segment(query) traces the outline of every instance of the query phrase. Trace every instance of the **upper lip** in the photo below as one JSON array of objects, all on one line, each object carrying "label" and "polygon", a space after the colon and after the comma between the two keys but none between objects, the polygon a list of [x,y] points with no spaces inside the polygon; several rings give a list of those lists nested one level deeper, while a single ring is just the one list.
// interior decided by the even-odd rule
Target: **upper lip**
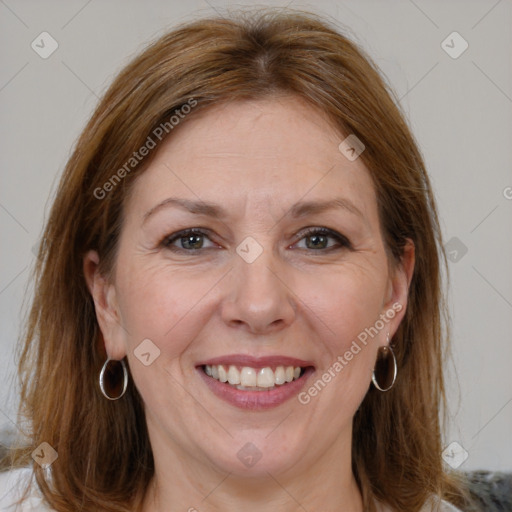
[{"label": "upper lip", "polygon": [[285,366],[304,367],[313,366],[313,362],[292,357],[281,355],[276,355],[260,357],[256,357],[242,354],[233,354],[231,355],[220,356],[198,363],[197,366],[210,365],[230,365],[244,367],[260,368],[269,367]]}]

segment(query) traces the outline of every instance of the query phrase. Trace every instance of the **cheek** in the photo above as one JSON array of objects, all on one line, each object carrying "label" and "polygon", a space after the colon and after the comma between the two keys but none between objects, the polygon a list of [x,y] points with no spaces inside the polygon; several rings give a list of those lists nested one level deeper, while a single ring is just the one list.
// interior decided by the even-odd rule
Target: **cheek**
[{"label": "cheek", "polygon": [[[154,411],[164,408],[173,417],[179,417],[181,404],[188,399],[180,383],[184,380],[183,356],[189,357],[195,341],[200,337],[208,318],[203,302],[218,279],[213,276],[205,277],[205,272],[193,278],[187,273],[169,269],[164,266],[130,268],[126,266],[127,271],[119,277],[121,299],[119,304],[123,320],[125,344],[131,372],[138,389],[145,403]],[[193,368],[186,365],[186,371],[191,372]],[[143,354],[151,354],[144,360]],[[168,394],[173,396],[172,400],[168,400]]]},{"label": "cheek", "polygon": [[334,269],[330,269],[329,273],[301,277],[298,295],[302,298],[306,306],[304,310],[311,323],[311,328],[320,333],[319,337],[323,342],[325,350],[322,361],[327,365],[331,364],[336,357],[345,353],[359,336],[363,340],[365,331],[374,325],[381,313],[385,297],[386,283],[386,274],[383,269],[376,266],[347,265]]},{"label": "cheek", "polygon": [[[224,271],[206,270],[202,268],[182,270],[159,264],[142,265],[136,260],[119,265],[118,284],[118,300],[123,327],[128,334],[128,343],[132,349],[147,337],[168,353],[178,355],[200,332],[204,325],[221,305],[222,297],[226,295],[225,284],[230,281],[232,286],[237,286],[228,278],[222,283]],[[297,303],[297,315],[294,320],[300,327],[304,325],[324,347],[323,353],[327,359],[344,352],[350,344],[364,329],[373,325],[381,312],[385,287],[385,275],[380,267],[374,265],[347,262],[336,266],[331,265],[307,271],[293,270],[288,274],[292,292],[290,299]]]},{"label": "cheek", "polygon": [[386,287],[386,272],[383,267],[345,265],[326,275],[317,276],[313,294],[310,280],[302,279],[301,287],[308,313],[316,339],[322,343],[317,345],[316,352],[321,363],[314,376],[300,395],[299,400],[310,417],[322,417],[329,425],[327,435],[335,436],[340,429],[348,426],[367,391],[370,383],[378,345],[382,344],[387,332],[386,328],[374,330],[376,323],[384,312],[382,309]]},{"label": "cheek", "polygon": [[202,313],[201,301],[213,287],[217,279],[204,272],[194,278],[186,273],[160,266],[145,266],[127,265],[119,277],[119,303],[122,319],[128,335],[128,343],[133,350],[143,339],[149,338],[166,354],[171,358],[180,354],[193,340],[202,327],[198,317]]},{"label": "cheek", "polygon": [[[228,327],[211,320],[221,309],[223,297],[230,296],[238,284],[229,276],[224,276],[227,270],[225,266],[215,268],[192,262],[185,268],[161,259],[157,254],[137,254],[132,247],[127,247],[123,242],[120,248],[116,277],[119,307],[128,351],[132,352],[144,339],[149,339],[171,360],[183,354],[201,334],[207,324],[220,329]],[[322,366],[330,365],[340,355],[345,353],[360,333],[375,323],[383,305],[386,277],[386,259],[382,250],[347,253],[337,262],[330,260],[300,268],[290,265],[284,271],[282,296],[296,303],[295,325],[287,326],[292,331],[310,333],[300,337],[320,345],[315,355],[322,361]]]}]

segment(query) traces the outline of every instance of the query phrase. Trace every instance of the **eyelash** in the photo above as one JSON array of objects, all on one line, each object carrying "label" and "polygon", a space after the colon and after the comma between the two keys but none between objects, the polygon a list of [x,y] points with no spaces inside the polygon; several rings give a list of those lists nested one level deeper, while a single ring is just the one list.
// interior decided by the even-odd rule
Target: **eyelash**
[{"label": "eyelash", "polygon": [[[352,250],[352,246],[350,242],[346,237],[335,231],[325,228],[314,228],[307,228],[300,233],[299,241],[312,236],[318,235],[333,238],[338,242],[339,246],[328,247],[321,249],[303,249],[310,252],[329,252],[345,248]],[[211,248],[189,249],[180,248],[172,245],[175,241],[190,235],[199,235],[208,237],[209,230],[197,228],[189,228],[167,236],[162,240],[161,245],[166,248],[174,252],[181,253],[197,253]]]}]

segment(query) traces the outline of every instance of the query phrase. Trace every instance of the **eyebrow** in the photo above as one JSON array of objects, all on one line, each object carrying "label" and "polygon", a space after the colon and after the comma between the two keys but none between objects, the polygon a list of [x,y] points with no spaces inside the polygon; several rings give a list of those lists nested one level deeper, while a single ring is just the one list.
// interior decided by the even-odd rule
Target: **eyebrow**
[{"label": "eyebrow", "polygon": [[[218,219],[223,219],[228,217],[227,211],[218,204],[175,197],[171,197],[164,200],[147,211],[144,215],[143,222],[160,210],[165,208],[174,207],[182,209],[194,214],[207,216]],[[334,209],[342,209],[351,213],[364,219],[362,212],[347,198],[336,198],[326,201],[305,201],[294,204],[290,209],[288,215],[294,218],[300,218],[312,214],[317,214]]]}]

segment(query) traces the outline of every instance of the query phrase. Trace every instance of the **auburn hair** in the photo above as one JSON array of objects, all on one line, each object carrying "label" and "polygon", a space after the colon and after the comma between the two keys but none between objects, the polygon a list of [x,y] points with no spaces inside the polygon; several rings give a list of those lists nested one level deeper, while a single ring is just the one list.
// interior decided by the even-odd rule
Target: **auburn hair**
[{"label": "auburn hair", "polygon": [[[139,510],[155,467],[146,427],[143,402],[131,378],[125,397],[111,403],[99,393],[98,376],[106,355],[92,300],[83,275],[83,256],[92,248],[100,255],[101,269],[108,276],[114,265],[124,206],[130,188],[158,150],[151,151],[127,172],[120,171],[152,134],[185,105],[196,102],[188,116],[194,116],[211,106],[234,101],[260,99],[285,94],[297,96],[328,116],[343,138],[353,133],[366,145],[361,157],[374,181],[383,238],[392,264],[398,264],[408,238],[414,242],[416,259],[405,316],[393,340],[400,375],[392,390],[383,394],[371,387],[353,420],[352,467],[362,494],[365,512],[375,511],[377,500],[397,511],[417,512],[432,493],[459,505],[464,498],[463,483],[443,470],[440,413],[445,407],[443,363],[448,340],[446,308],[441,277],[442,266],[446,264],[436,206],[422,157],[394,96],[370,58],[330,22],[314,14],[291,10],[266,9],[198,20],[184,24],[158,38],[120,72],[102,98],[78,140],[62,176],[43,235],[34,275],[34,297],[24,331],[19,357],[19,373],[21,381],[20,416],[29,422],[31,446],[19,446],[11,452],[11,468],[28,464],[33,448],[46,441],[59,453],[51,468],[51,479],[46,478],[43,469],[34,464],[35,478],[47,502],[57,511],[128,512]],[[120,179],[111,187],[104,185],[116,174]],[[164,136],[172,137],[173,129],[167,129]]]}]

